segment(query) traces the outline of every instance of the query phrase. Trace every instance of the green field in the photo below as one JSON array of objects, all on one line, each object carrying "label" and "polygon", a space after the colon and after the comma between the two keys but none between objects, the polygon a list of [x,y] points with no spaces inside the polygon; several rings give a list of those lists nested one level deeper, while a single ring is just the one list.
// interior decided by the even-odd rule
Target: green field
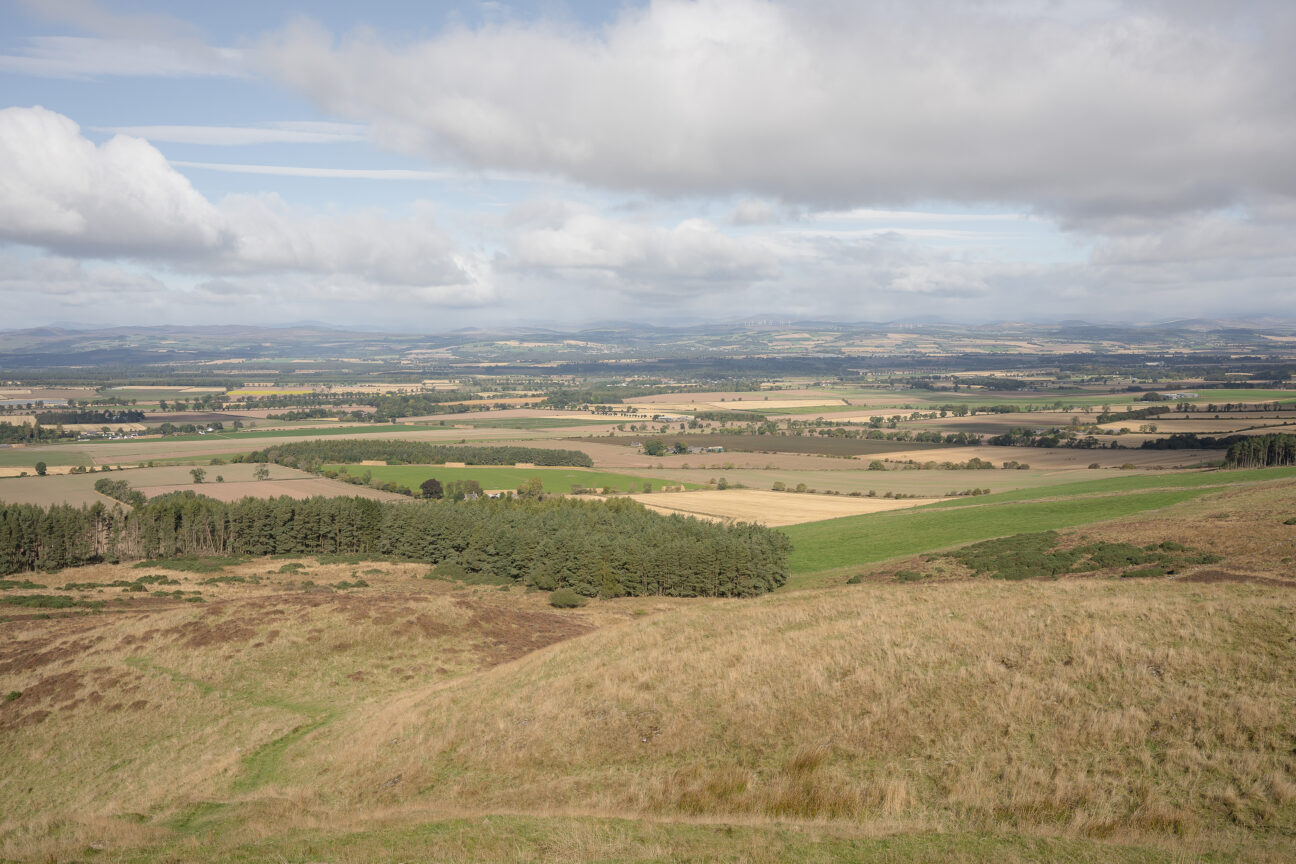
[{"label": "green field", "polygon": [[800,575],[847,566],[866,564],[1011,534],[1064,528],[1122,517],[1175,504],[1209,493],[1209,487],[1130,494],[1099,496],[1066,500],[995,504],[976,498],[977,506],[955,509],[941,509],[935,506],[836,519],[781,528],[794,543],[789,563],[792,574]]},{"label": "green field", "polygon": [[793,574],[804,574],[858,564],[865,564],[1011,534],[1063,528],[1130,515],[1185,501],[1228,486],[1296,477],[1296,467],[1283,468],[1142,475],[1101,479],[945,501],[912,510],[855,516],[782,528],[795,544],[789,563]]},{"label": "green field", "polygon": [[1000,503],[1118,492],[1128,492],[1161,489],[1189,489],[1247,483],[1296,477],[1296,467],[1241,470],[1210,470],[1168,474],[1154,473],[1061,484],[1048,488],[1021,489],[984,497],[942,502],[931,506],[942,508],[956,508],[988,503]]},{"label": "green field", "polygon": [[23,467],[32,466],[39,460],[50,466],[83,465],[89,465],[93,464],[88,455],[80,451],[59,449],[57,450],[17,448],[0,448],[0,466],[14,466]]},{"label": "green field", "polygon": [[[377,482],[390,482],[413,489],[429,478],[435,478],[443,483],[474,480],[487,490],[516,489],[531,478],[538,477],[542,479],[544,492],[569,495],[574,484],[593,489],[609,487],[618,492],[642,492],[645,484],[651,484],[652,491],[660,491],[664,485],[678,485],[678,481],[573,468],[554,468],[550,467],[522,468],[486,466],[476,467],[448,467],[435,465],[367,466],[354,465],[325,465],[325,469],[340,470],[345,469],[353,476],[360,476],[369,471]],[[683,484],[690,488],[702,488],[695,484]]]}]

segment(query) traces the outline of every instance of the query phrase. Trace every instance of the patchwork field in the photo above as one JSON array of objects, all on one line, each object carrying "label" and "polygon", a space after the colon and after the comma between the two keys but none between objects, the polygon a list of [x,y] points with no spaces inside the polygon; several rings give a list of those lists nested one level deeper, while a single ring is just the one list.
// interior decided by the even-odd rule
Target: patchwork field
[{"label": "patchwork field", "polygon": [[[731,451],[743,453],[787,453],[844,457],[887,454],[899,451],[936,450],[950,449],[937,444],[880,440],[874,439],[779,435],[715,434],[658,433],[647,432],[600,439],[596,442],[631,447],[651,438],[658,438],[670,445],[680,441],[694,447],[723,447],[726,454]],[[712,459],[725,454],[701,453],[692,455],[696,458]],[[591,439],[573,438],[573,442],[585,442]]]},{"label": "patchwork field", "polygon": [[[1113,472],[1032,469],[1028,470],[900,470],[871,471],[857,464],[834,470],[755,469],[663,469],[663,477],[674,480],[701,483],[724,478],[730,486],[740,484],[755,489],[770,490],[777,481],[791,490],[804,483],[807,489],[822,493],[831,491],[847,495],[852,492],[900,493],[930,498],[975,488],[1001,492],[1026,488],[1038,488],[1073,483],[1096,476],[1107,476]],[[1120,477],[1147,472],[1120,472]]]},{"label": "patchwork field", "polygon": [[642,491],[646,483],[656,492],[675,482],[657,477],[637,476],[578,468],[558,468],[548,467],[526,468],[476,466],[460,468],[437,465],[399,465],[395,466],[329,465],[323,467],[333,470],[346,469],[352,476],[359,477],[368,472],[378,482],[390,482],[416,490],[427,479],[436,478],[443,484],[475,479],[484,490],[515,490],[532,478],[541,478],[545,492],[557,494],[569,494],[574,486],[599,490],[607,488],[617,492]]},{"label": "patchwork field", "polygon": [[976,457],[1000,466],[1005,462],[1014,461],[1047,470],[1084,469],[1095,463],[1101,468],[1119,468],[1128,464],[1136,469],[1200,468],[1217,464],[1224,459],[1224,450],[1144,450],[1137,447],[1138,439],[1123,435],[1122,442],[1136,445],[1127,449],[1097,449],[985,446],[948,448],[937,451],[912,449],[883,454],[876,458],[892,462],[911,460],[921,463],[930,460],[964,462]]}]

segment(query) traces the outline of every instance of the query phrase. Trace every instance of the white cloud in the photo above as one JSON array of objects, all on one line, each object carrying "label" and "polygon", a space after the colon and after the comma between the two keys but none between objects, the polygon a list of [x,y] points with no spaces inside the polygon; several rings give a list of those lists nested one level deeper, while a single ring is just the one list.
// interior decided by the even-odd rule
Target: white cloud
[{"label": "white cloud", "polygon": [[149,262],[187,273],[260,274],[311,274],[326,277],[354,292],[366,285],[375,296],[391,290],[405,291],[412,299],[461,301],[490,295],[488,264],[459,250],[438,227],[428,206],[416,204],[403,219],[375,210],[317,211],[294,209],[274,196],[231,196],[215,204],[203,197],[147,141],[119,135],[98,146],[85,139],[71,119],[39,107],[0,110],[0,240],[43,248],[63,256],[122,259]]},{"label": "white cloud", "polygon": [[74,121],[52,111],[38,107],[0,109],[0,238],[75,254],[186,256],[210,252],[229,242],[218,211],[181,176],[171,169],[158,151],[142,140],[120,135],[97,147],[83,136]]},{"label": "white cloud", "polygon": [[627,290],[668,293],[705,287],[731,287],[775,278],[780,274],[777,258],[757,242],[730,237],[705,220],[689,219],[672,226],[613,220],[588,207],[559,204],[524,208],[523,224],[513,237],[504,264],[515,270],[552,271],[565,276],[592,279]]},{"label": "white cloud", "polygon": [[1265,190],[1296,195],[1296,118],[1287,95],[1296,72],[1296,15],[1289,4],[1242,4],[1181,13],[1179,4],[1137,2],[970,4],[923,0],[902,4],[782,4],[757,0],[658,0],[645,8],[629,8],[604,29],[588,30],[512,20],[475,29],[452,29],[424,42],[389,44],[362,32],[339,42],[318,26],[299,22],[253,50],[260,64],[334,114],[374,124],[379,141],[438,159],[450,154],[476,167],[557,173],[586,184],[670,194],[748,194],[822,206],[874,206],[915,201],[1000,202],[1069,219],[1071,224],[1119,213],[1166,214],[1225,206]]}]

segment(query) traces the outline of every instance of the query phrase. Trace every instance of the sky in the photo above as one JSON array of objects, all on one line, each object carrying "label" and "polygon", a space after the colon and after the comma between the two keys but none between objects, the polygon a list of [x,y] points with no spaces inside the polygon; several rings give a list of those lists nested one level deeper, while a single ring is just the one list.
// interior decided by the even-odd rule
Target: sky
[{"label": "sky", "polygon": [[367,2],[0,0],[0,330],[52,325],[299,323],[410,331],[521,325],[568,328],[609,321],[667,324],[748,319],[987,322],[999,320],[1149,322],[1193,317],[1296,316],[1296,4],[1285,0],[893,0],[582,2]]}]

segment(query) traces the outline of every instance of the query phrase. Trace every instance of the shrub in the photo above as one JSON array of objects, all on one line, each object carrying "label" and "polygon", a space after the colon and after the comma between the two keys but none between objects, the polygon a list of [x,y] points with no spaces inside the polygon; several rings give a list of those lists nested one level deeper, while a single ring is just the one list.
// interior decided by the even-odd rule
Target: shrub
[{"label": "shrub", "polygon": [[577,608],[585,605],[587,600],[569,588],[564,587],[553,591],[549,599],[550,605],[556,608]]},{"label": "shrub", "polygon": [[432,577],[455,581],[462,581],[468,578],[469,574],[467,570],[458,562],[453,560],[445,560],[436,565],[428,576]]}]

